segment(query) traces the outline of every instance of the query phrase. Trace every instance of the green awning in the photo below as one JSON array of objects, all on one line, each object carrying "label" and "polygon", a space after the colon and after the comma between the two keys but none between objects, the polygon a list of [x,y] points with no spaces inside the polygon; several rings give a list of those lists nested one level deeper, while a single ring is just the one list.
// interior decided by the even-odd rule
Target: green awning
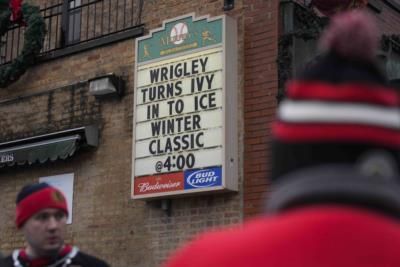
[{"label": "green awning", "polygon": [[0,167],[8,166],[29,164],[38,163],[44,163],[48,161],[54,161],[58,159],[65,159],[68,157],[73,155],[77,148],[77,142],[80,138],[80,135],[73,135],[70,136],[37,142],[29,144],[11,147],[4,149],[0,150]]},{"label": "green awning", "polygon": [[84,127],[76,128],[54,133],[1,143],[0,144],[0,168],[9,166],[39,163],[44,163],[48,161],[54,161],[60,159],[65,159],[72,156],[77,151],[79,147],[84,146],[96,147],[98,143],[98,128],[94,126],[86,126]]}]

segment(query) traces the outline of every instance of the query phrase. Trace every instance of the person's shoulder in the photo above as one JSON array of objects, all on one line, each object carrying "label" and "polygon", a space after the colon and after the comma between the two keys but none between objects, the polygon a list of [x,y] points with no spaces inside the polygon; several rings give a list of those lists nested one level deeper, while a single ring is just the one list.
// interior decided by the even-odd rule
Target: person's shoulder
[{"label": "person's shoulder", "polygon": [[105,262],[105,261],[93,256],[88,254],[81,251],[79,251],[73,260],[73,264],[75,264],[79,265],[83,267],[109,267],[109,264]]},{"label": "person's shoulder", "polygon": [[[344,262],[349,256],[347,252],[351,251],[355,255],[374,250],[375,255],[382,255],[376,258],[386,257],[391,266],[399,266],[400,258],[396,249],[400,244],[400,230],[397,222],[380,214],[352,207],[321,205],[296,209],[289,212],[255,218],[237,227],[208,232],[199,236],[171,255],[163,267],[201,267],[206,266],[215,267],[227,266],[231,267],[252,266],[264,266],[267,258],[270,266],[292,266],[292,262],[299,262],[301,266],[321,266],[322,262],[316,261],[313,253],[305,253],[303,252],[319,250],[319,260],[325,261],[331,257],[332,253],[342,256],[336,257],[337,264],[334,266],[344,266]],[[375,248],[377,243],[386,244]],[[391,239],[391,244],[385,243],[387,239]],[[292,257],[285,256],[289,250]]]},{"label": "person's shoulder", "polygon": [[177,251],[168,259],[164,267],[178,267],[189,266],[193,267],[204,266],[250,266],[251,264],[248,259],[258,255],[263,254],[262,250],[265,241],[265,237],[269,231],[269,227],[272,222],[270,217],[262,216],[251,220],[242,225],[233,226],[217,230],[212,230],[200,235]]},{"label": "person's shoulder", "polygon": [[0,258],[0,267],[12,267],[14,266],[13,261],[11,256],[7,256],[3,258]]}]

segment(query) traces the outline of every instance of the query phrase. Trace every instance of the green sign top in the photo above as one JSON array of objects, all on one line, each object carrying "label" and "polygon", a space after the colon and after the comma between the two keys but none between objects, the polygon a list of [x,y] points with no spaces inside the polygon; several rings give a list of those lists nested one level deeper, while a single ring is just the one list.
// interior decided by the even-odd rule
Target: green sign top
[{"label": "green sign top", "polygon": [[193,15],[186,17],[163,23],[163,28],[154,32],[149,35],[138,40],[137,44],[137,61],[140,63],[191,50],[222,43],[222,31],[223,25],[222,16],[209,22],[207,18],[202,18],[197,20],[193,20]]}]

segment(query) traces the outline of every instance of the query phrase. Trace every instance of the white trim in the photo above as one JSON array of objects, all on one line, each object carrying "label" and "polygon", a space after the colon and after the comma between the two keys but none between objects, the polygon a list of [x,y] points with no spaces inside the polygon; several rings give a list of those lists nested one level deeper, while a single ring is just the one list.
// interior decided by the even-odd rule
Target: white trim
[{"label": "white trim", "polygon": [[14,267],[23,267],[18,259],[19,254],[19,250],[17,249],[13,251],[12,255],[13,263]]},{"label": "white trim", "polygon": [[41,146],[43,146],[55,143],[60,143],[65,141],[74,140],[78,140],[82,137],[78,134],[75,135],[58,138],[41,141],[18,146],[8,147],[10,148],[1,149],[0,152],[1,153],[9,152],[23,149],[36,147]]},{"label": "white trim", "polygon": [[[72,263],[72,258],[74,258],[77,254],[79,251],[79,249],[78,248],[74,246],[70,252],[65,256],[59,260],[54,263],[47,266],[48,267],[55,267],[63,263],[62,267],[66,267]],[[13,251],[12,256],[14,267],[23,267],[23,266],[19,260],[18,258],[20,253],[20,249],[19,251],[18,249]]]},{"label": "white trim", "polygon": [[291,122],[308,122],[349,123],[353,123],[371,125],[381,127],[387,127],[396,129],[400,129],[400,108],[391,108],[381,107],[363,104],[353,104],[325,102],[301,101],[296,101],[286,100],[281,103],[278,113],[279,118],[284,121]]},{"label": "white trim", "polygon": [[83,130],[84,131],[86,127],[78,127],[80,128],[75,128],[67,130],[61,131],[56,132],[48,134],[40,135],[27,138],[19,139],[11,141],[0,143],[0,146],[8,145],[19,142],[35,140],[41,138],[45,138],[45,137],[50,140],[51,136],[55,136],[59,134],[66,134],[70,132],[74,132]]}]

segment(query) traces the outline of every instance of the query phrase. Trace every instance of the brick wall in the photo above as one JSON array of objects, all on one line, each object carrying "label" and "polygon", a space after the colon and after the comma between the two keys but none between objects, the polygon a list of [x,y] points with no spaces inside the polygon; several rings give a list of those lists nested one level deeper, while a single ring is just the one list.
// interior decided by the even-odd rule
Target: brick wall
[{"label": "brick wall", "polygon": [[5,130],[0,131],[0,140],[6,141],[59,131],[76,127],[83,125],[95,124],[99,124],[100,108],[100,103],[92,96],[88,95],[87,88],[87,82],[58,88],[44,93],[40,93],[13,99],[3,100],[0,105],[0,128]]},{"label": "brick wall", "polygon": [[245,42],[244,97],[244,119],[245,123],[244,142],[244,215],[250,217],[260,213],[264,205],[265,197],[268,189],[269,155],[270,133],[271,129],[270,124],[273,120],[277,103],[276,96],[278,84],[277,79],[277,69],[276,62],[278,50],[277,46],[278,30],[278,1],[246,0],[245,5],[244,22],[245,26],[245,34],[244,38]]},{"label": "brick wall", "polygon": [[[132,137],[134,66],[134,40],[128,40],[46,62],[31,68],[17,82],[6,88],[0,90],[0,142],[93,123],[100,125],[100,138],[98,148],[94,150],[80,151],[67,160],[37,165],[4,169],[0,169],[0,207],[3,211],[0,215],[0,251],[8,253],[15,248],[23,246],[23,238],[13,225],[16,193],[24,184],[36,181],[40,177],[74,172],[73,223],[68,226],[67,241],[76,244],[83,250],[103,258],[116,267],[125,267],[129,266],[146,267],[158,266],[167,255],[185,241],[207,229],[242,222],[242,193],[236,193],[190,197],[171,200],[171,215],[160,208],[160,201],[152,201],[130,200],[130,193],[132,154]],[[186,0],[174,1],[145,1],[143,21],[147,31],[161,26],[163,20],[193,12],[197,16],[222,14],[223,1],[205,0],[198,2]],[[88,79],[111,72],[121,75],[126,82],[126,91],[121,99],[106,99],[100,100],[88,94]],[[244,43],[243,8],[241,1],[235,1],[236,8],[229,14],[237,19],[239,31],[239,68],[243,70]],[[242,95],[243,73],[239,73],[240,96]],[[243,120],[241,115],[238,122],[243,129]],[[239,144],[240,155],[243,155],[243,145]],[[243,114],[243,106],[239,104],[239,114]],[[239,172],[240,184],[244,179]]]},{"label": "brick wall", "polygon": [[394,9],[387,4],[386,1],[382,1],[382,9],[381,13],[375,13],[377,17],[382,33],[387,34],[399,34],[399,30],[400,20],[399,11],[394,10]]},{"label": "brick wall", "polygon": [[[238,63],[239,101],[238,111],[239,137],[239,193],[187,197],[172,200],[170,214],[161,209],[161,201],[130,200],[130,193],[132,154],[134,61],[134,40],[124,41],[47,62],[33,67],[14,84],[0,91],[0,142],[93,123],[100,125],[100,143],[97,149],[90,151],[81,151],[68,160],[32,166],[0,169],[0,250],[7,253],[23,244],[23,238],[13,225],[16,192],[26,183],[35,181],[40,177],[74,172],[74,197],[73,224],[68,226],[67,240],[77,245],[83,250],[105,259],[115,267],[156,267],[174,249],[204,230],[240,222],[245,218],[260,214],[268,192],[270,125],[275,115],[278,80],[276,61],[278,53],[278,0],[235,0],[235,10],[224,12],[235,18],[238,24]],[[161,26],[162,21],[193,12],[197,16],[207,15],[216,16],[224,13],[222,0],[145,0],[142,20],[147,31]],[[97,99],[88,94],[88,79],[111,72],[122,76],[126,82],[126,91],[121,99]]]},{"label": "brick wall", "polygon": [[[399,11],[396,10],[387,3],[390,1],[380,0],[375,0],[373,1],[369,1],[372,6],[376,5],[376,4],[382,8],[383,9],[379,12],[370,6],[368,8],[369,11],[376,15],[380,28],[383,34],[399,34],[398,25],[400,25],[400,20]],[[303,0],[294,0],[294,2],[296,2],[302,5],[303,5],[305,1]],[[400,1],[393,1],[395,2],[399,5],[400,5]]]}]

